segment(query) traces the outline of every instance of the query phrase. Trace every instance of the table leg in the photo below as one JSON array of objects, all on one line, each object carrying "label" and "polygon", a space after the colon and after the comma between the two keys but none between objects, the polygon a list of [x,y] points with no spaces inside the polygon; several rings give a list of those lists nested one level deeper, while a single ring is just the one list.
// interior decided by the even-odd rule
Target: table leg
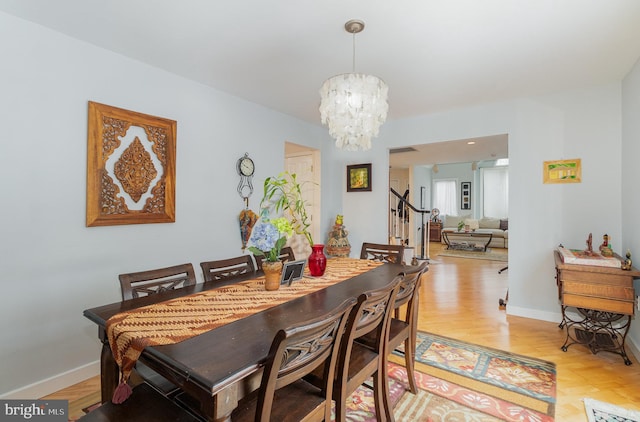
[{"label": "table leg", "polygon": [[236,383],[223,389],[213,396],[209,395],[203,390],[199,390],[188,389],[191,394],[177,396],[176,400],[186,407],[192,409],[195,413],[200,415],[205,420],[211,422],[231,422],[231,412],[238,406],[238,387]]},{"label": "table leg", "polygon": [[102,328],[99,328],[99,336],[102,342],[102,346],[100,364],[101,388],[101,402],[105,403],[110,401],[117,386],[119,381],[119,368],[114,359],[106,334]]}]

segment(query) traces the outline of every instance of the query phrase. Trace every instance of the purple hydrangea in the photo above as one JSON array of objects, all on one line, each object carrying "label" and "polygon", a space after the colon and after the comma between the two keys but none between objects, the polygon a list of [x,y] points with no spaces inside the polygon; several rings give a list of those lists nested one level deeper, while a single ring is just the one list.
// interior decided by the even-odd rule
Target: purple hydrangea
[{"label": "purple hydrangea", "polygon": [[253,246],[266,254],[274,248],[280,236],[278,229],[273,225],[269,223],[260,222],[253,227],[250,242]]}]

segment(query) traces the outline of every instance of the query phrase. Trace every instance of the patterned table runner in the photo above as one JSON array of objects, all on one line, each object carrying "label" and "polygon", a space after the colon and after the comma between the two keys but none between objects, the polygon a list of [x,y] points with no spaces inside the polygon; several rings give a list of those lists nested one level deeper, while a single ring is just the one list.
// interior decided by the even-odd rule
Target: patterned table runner
[{"label": "patterned table runner", "polygon": [[115,315],[106,322],[107,335],[114,358],[121,370],[121,380],[111,400],[115,403],[122,403],[132,392],[127,383],[132,370],[143,349],[148,346],[174,344],[280,304],[327,287],[370,270],[383,264],[381,262],[349,258],[328,259],[325,273],[322,277],[312,278],[305,277],[289,286],[275,291],[265,291],[264,286],[264,276],[227,286],[151,305]]}]

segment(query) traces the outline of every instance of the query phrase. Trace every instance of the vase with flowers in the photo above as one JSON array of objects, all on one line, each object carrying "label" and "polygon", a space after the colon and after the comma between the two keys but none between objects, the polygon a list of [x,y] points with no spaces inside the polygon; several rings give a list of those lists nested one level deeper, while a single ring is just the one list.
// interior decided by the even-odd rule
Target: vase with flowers
[{"label": "vase with flowers", "polygon": [[262,264],[262,268],[265,274],[265,290],[276,290],[279,288],[282,271],[282,263],[279,259],[280,252],[287,240],[293,233],[293,229],[290,222],[286,218],[282,217],[274,219],[269,219],[267,215],[267,210],[263,209],[261,220],[253,227],[249,241],[249,245],[248,249],[256,256],[264,256],[264,261]]},{"label": "vase with flowers", "polygon": [[260,206],[272,206],[276,212],[281,212],[288,218],[295,233],[303,235],[307,241],[312,251],[308,258],[308,268],[312,276],[322,276],[326,268],[326,257],[324,254],[324,244],[314,244],[312,236],[309,230],[311,223],[311,219],[306,210],[306,203],[302,194],[302,184],[297,181],[297,177],[295,173],[290,173],[285,171],[274,177],[266,177],[264,184],[264,195]]}]

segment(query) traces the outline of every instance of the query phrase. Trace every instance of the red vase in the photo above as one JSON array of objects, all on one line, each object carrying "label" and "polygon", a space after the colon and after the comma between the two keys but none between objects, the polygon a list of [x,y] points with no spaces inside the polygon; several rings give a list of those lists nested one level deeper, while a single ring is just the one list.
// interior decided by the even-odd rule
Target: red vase
[{"label": "red vase", "polygon": [[326,257],[323,251],[325,246],[322,244],[314,244],[312,247],[312,252],[308,259],[308,265],[311,276],[321,276],[324,274],[326,267]]}]

